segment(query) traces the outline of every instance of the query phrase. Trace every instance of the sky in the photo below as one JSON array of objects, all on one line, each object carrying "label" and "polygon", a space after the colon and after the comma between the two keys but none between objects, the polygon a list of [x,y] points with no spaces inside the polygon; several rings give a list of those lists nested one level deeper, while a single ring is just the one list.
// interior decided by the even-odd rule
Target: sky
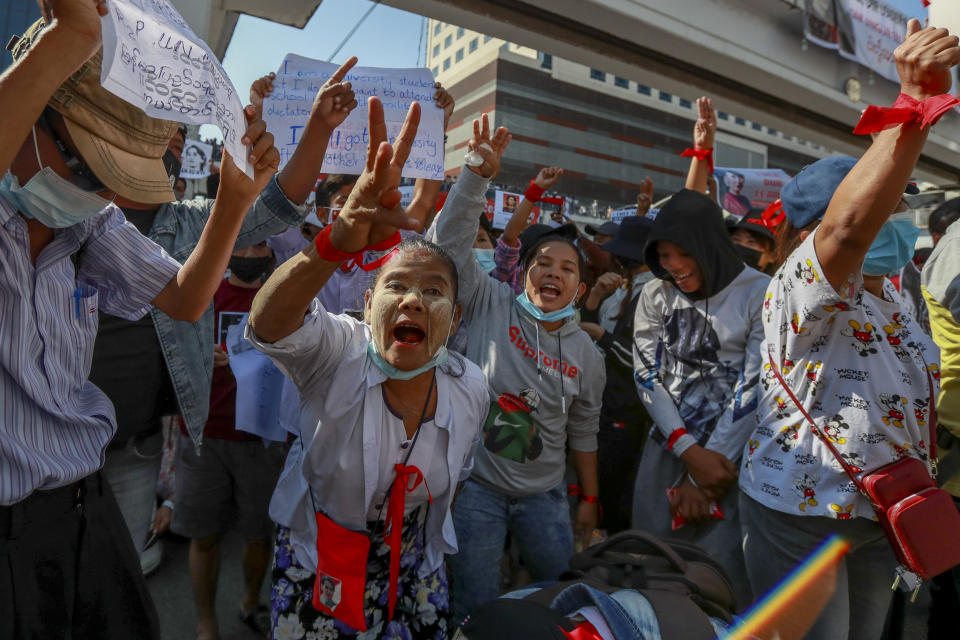
[{"label": "sky", "polygon": [[[285,55],[293,53],[326,61],[346,35],[373,4],[370,0],[323,0],[309,22],[302,30],[243,15],[239,19],[222,64],[242,99],[246,102],[249,87],[256,79],[270,72],[278,70]],[[341,63],[353,55],[358,55],[360,66],[408,68],[422,65],[424,57],[420,46],[422,16],[378,4],[332,61]],[[212,125],[202,125],[201,138],[221,138],[218,128]],[[426,33],[424,28],[422,50],[426,50]]]}]

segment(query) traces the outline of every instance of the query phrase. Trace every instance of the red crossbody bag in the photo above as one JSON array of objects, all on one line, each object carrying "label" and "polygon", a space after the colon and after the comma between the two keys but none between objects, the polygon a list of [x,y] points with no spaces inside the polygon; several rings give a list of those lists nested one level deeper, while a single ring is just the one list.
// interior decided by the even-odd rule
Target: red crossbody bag
[{"label": "red crossbody bag", "polygon": [[[861,494],[870,502],[899,562],[893,586],[894,590],[902,580],[913,593],[911,601],[915,599],[923,580],[931,578],[960,564],[960,546],[957,542],[960,531],[960,515],[950,494],[937,486],[923,462],[917,458],[905,457],[883,466],[860,478],[808,414],[784,380],[770,353],[768,358],[775,377],[810,425],[811,431],[828,449]],[[929,455],[936,474],[936,410],[932,379],[927,371],[930,392]]]}]

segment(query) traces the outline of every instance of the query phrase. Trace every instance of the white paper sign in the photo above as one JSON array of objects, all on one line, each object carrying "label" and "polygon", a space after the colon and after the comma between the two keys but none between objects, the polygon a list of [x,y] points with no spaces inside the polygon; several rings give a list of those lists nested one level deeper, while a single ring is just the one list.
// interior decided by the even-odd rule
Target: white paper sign
[{"label": "white paper sign", "polygon": [[399,190],[402,196],[401,201],[399,206],[405,210],[409,207],[413,200],[415,187],[413,186],[400,186]]},{"label": "white paper sign", "polygon": [[181,169],[178,177],[186,179],[204,179],[210,175],[210,162],[213,149],[212,145],[201,142],[197,140],[190,139],[185,141],[181,157]]},{"label": "white paper sign", "polygon": [[232,83],[212,51],[191,29],[168,0],[110,0],[108,15],[102,19],[103,58],[101,83],[104,88],[141,109],[150,116],[192,124],[214,124],[220,128],[226,148],[239,168],[252,178],[253,169],[248,160],[246,147],[240,141],[247,126],[242,103]]},{"label": "white paper sign", "polygon": [[929,25],[939,28],[947,28],[952,35],[960,35],[960,4],[954,0],[931,0],[928,10],[929,18]]},{"label": "white paper sign", "polygon": [[636,215],[637,211],[637,206],[627,206],[612,210],[610,217],[610,220],[618,224],[626,217]]},{"label": "white paper sign", "polygon": [[266,440],[285,441],[287,432],[280,425],[280,404],[285,376],[267,356],[253,348],[243,336],[246,325],[246,316],[242,322],[230,325],[226,331],[226,343],[230,366],[237,384],[235,412],[235,428],[256,435]]},{"label": "white paper sign", "polygon": [[[369,140],[367,98],[373,96],[379,97],[383,105],[388,136],[391,142],[399,133],[411,102],[418,101],[422,109],[417,136],[401,175],[406,177],[442,180],[444,175],[443,111],[436,107],[432,97],[435,91],[433,75],[426,69],[395,69],[364,67],[355,67],[345,77],[351,84],[359,105],[332,134],[322,168],[323,173],[361,174],[364,168]],[[280,153],[282,168],[295,151],[319,89],[340,66],[288,53],[274,79],[274,90],[264,103],[264,118]]]}]

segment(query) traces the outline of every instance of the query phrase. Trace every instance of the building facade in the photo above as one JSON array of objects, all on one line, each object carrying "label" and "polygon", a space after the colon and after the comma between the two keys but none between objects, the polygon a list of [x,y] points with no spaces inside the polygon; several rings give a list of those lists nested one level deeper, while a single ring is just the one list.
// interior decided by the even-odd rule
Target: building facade
[{"label": "building facade", "polygon": [[[566,169],[560,191],[591,209],[595,200],[600,210],[634,202],[641,181],[648,176],[653,179],[658,199],[682,188],[690,161],[679,154],[692,144],[692,131],[697,115],[694,97],[673,95],[638,82],[432,19],[428,26],[427,65],[458,102],[448,130],[445,168],[448,176],[458,174],[475,119],[487,112],[496,126],[508,126],[514,138],[504,157],[498,183],[522,189],[541,167],[555,165]],[[828,149],[789,136],[759,123],[719,112],[715,165],[734,168],[778,168],[793,174],[812,161],[832,154]]]}]

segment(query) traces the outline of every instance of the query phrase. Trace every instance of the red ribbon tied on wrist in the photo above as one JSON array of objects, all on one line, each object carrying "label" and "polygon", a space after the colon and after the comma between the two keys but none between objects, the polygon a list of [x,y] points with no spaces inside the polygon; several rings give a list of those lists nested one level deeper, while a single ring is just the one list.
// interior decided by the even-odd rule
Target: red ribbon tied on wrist
[{"label": "red ribbon tied on wrist", "polygon": [[901,93],[891,108],[885,108],[872,105],[867,107],[853,132],[857,135],[876,133],[909,122],[918,122],[922,128],[936,124],[943,115],[952,108],[960,103],[960,98],[947,94],[935,96],[919,101],[912,97]]},{"label": "red ribbon tied on wrist", "polygon": [[432,497],[421,470],[415,466],[405,466],[397,462],[394,467],[396,474],[396,478],[392,486],[387,510],[386,521],[388,525],[384,530],[384,540],[390,548],[390,559],[388,608],[388,621],[393,617],[397,596],[401,551],[403,522],[405,514],[405,503],[406,493],[414,491],[422,481],[427,489],[429,503],[433,503]]},{"label": "red ribbon tied on wrist", "polygon": [[687,148],[681,155],[681,157],[693,157],[702,161],[706,161],[708,165],[708,171],[710,175],[714,174],[713,149],[705,149],[697,147],[692,148]]},{"label": "red ribbon tied on wrist", "polygon": [[540,200],[545,189],[536,184],[535,180],[531,180],[529,185],[524,194],[524,197],[531,202],[536,202]]}]

